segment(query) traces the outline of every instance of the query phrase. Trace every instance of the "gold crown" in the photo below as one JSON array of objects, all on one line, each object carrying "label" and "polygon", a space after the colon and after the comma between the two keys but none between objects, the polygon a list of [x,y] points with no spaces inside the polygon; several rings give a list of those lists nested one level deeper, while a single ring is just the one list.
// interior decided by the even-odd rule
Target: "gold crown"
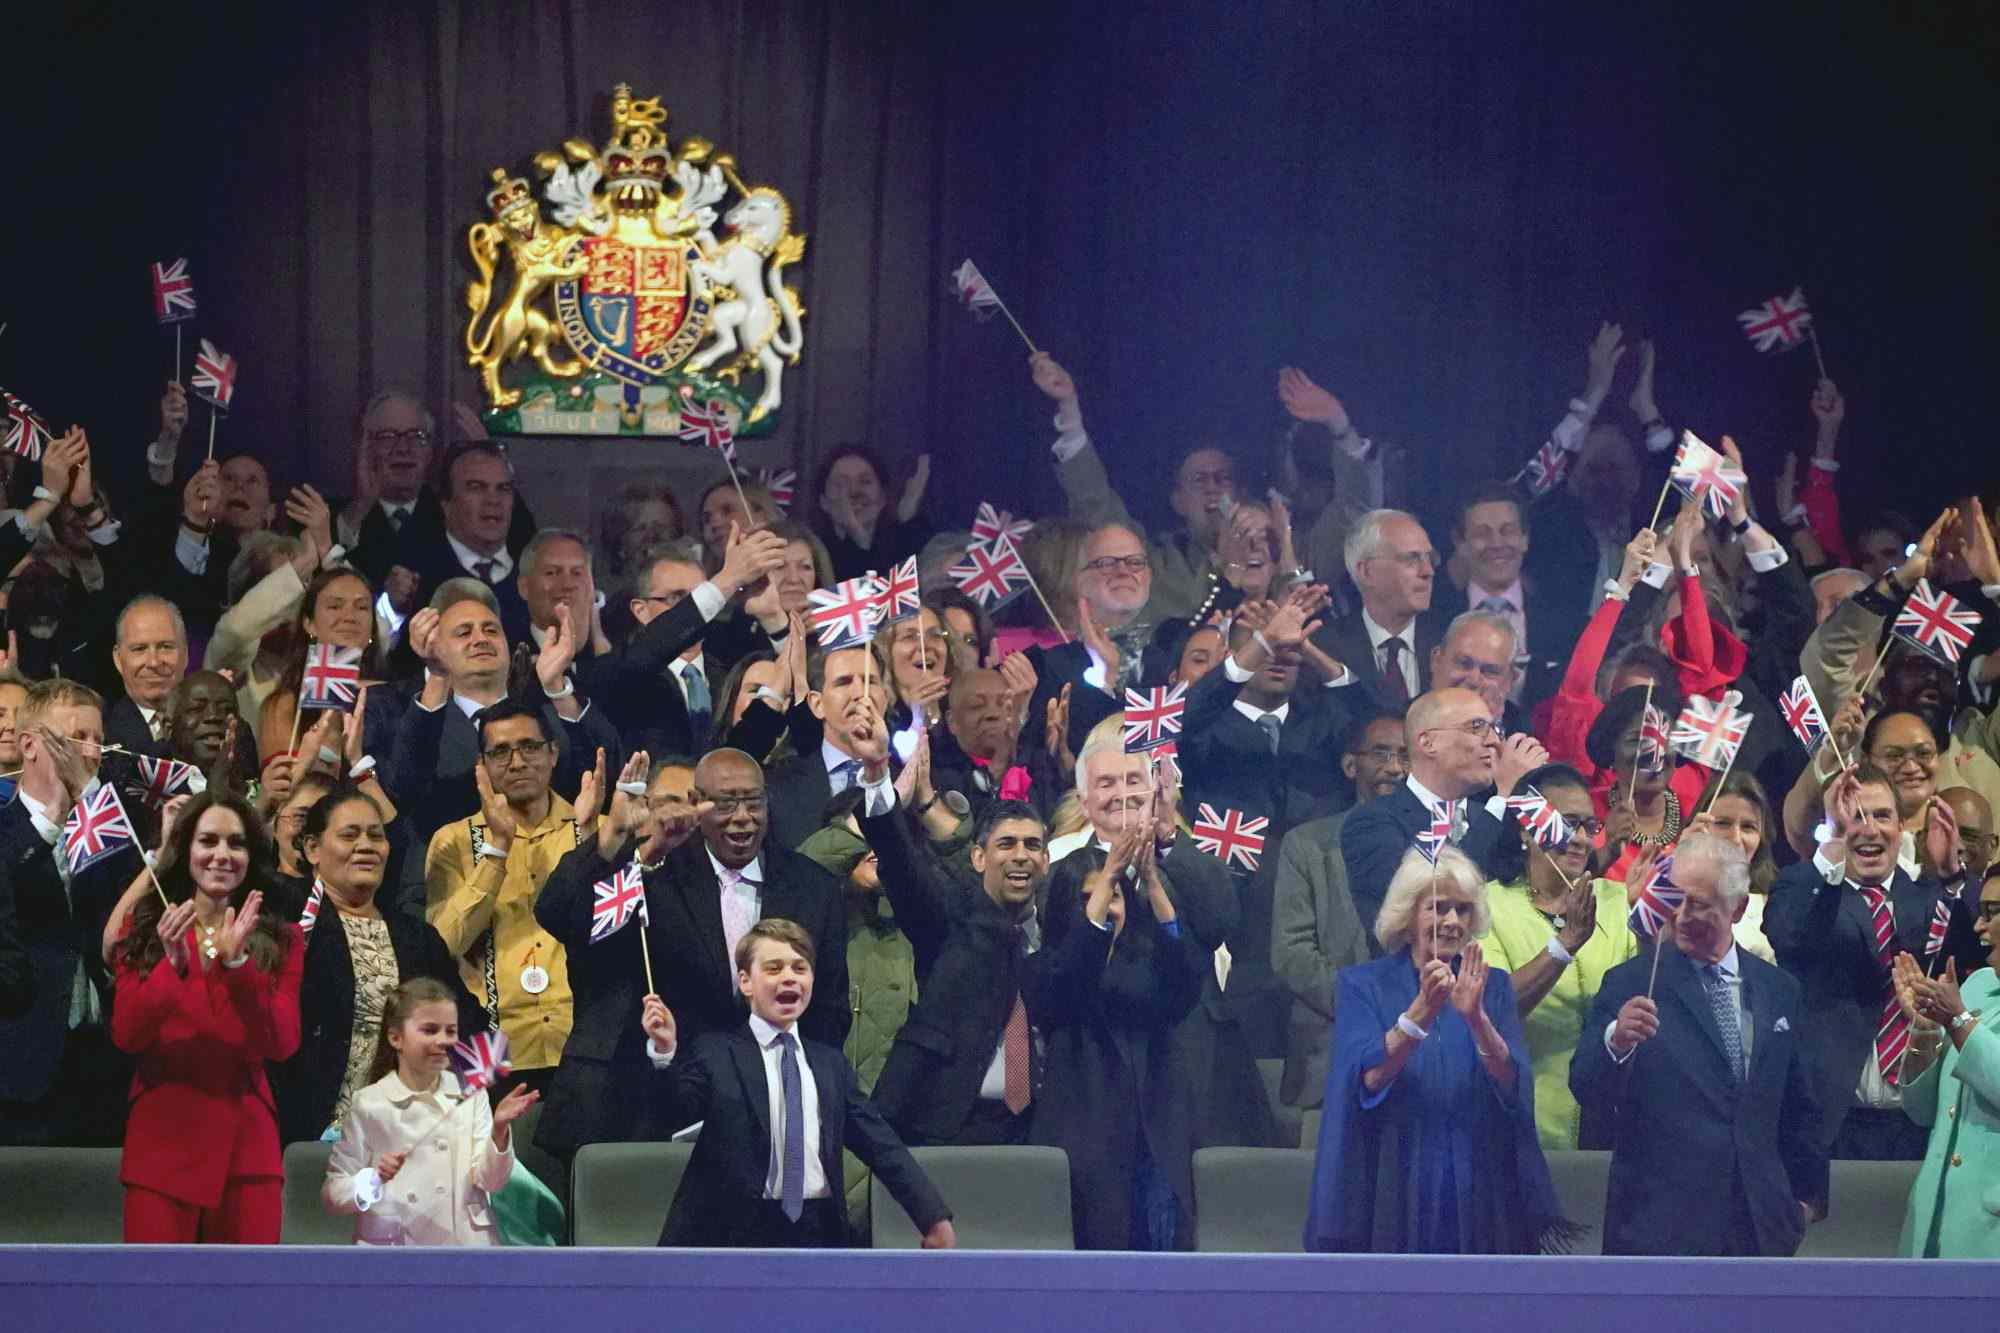
[{"label": "gold crown", "polygon": [[508,178],[505,168],[495,167],[490,174],[496,186],[486,194],[486,202],[493,215],[497,217],[522,204],[532,204],[532,192],[526,180],[519,177]]},{"label": "gold crown", "polygon": [[614,86],[611,105],[613,132],[607,148],[623,147],[637,154],[666,149],[666,137],[664,126],[669,114],[657,97],[641,100],[633,99],[629,85],[621,83]]}]

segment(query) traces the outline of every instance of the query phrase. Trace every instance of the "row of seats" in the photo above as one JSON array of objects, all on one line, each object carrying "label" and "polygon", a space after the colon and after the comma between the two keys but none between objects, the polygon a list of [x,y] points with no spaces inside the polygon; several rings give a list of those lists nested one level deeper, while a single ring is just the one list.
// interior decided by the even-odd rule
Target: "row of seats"
[{"label": "row of seats", "polygon": [[[1070,1186],[1067,1156],[1057,1148],[920,1148],[912,1151],[954,1208],[960,1246],[995,1250],[1062,1250],[1071,1248]],[[1210,1148],[1196,1152],[1193,1164],[1198,1216],[1197,1249],[1214,1252],[1299,1252],[1315,1154],[1305,1149]],[[117,1149],[0,1149],[0,1244],[108,1244],[122,1239],[122,1196]],[[653,1246],[692,1148],[684,1143],[591,1144],[575,1158],[572,1189],[575,1242],[581,1246]],[[1807,1230],[1803,1257],[1893,1257],[1917,1163],[1833,1162],[1831,1218]],[[318,1198],[329,1150],[323,1144],[295,1144],[285,1152],[285,1244],[348,1244],[352,1234],[350,1220],[327,1215]],[[1558,1152],[1547,1155],[1566,1216],[1589,1227],[1575,1253],[1599,1254],[1609,1163],[1608,1152]],[[878,1181],[872,1187],[873,1243],[876,1248],[915,1248],[915,1227]]]}]

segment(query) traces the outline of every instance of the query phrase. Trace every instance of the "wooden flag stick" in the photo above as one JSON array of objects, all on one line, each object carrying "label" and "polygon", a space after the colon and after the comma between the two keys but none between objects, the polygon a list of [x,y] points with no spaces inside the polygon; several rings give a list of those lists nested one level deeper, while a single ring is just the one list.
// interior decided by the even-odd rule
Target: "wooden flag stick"
[{"label": "wooden flag stick", "polygon": [[[1632,774],[1628,789],[1627,805],[1633,808],[1636,829],[1636,784],[1641,758],[1635,752]],[[1650,702],[1655,682],[1649,679],[1645,685],[1645,696],[1640,721],[1642,745],[1645,729],[1647,712],[1650,708]]]},{"label": "wooden flag stick", "polygon": [[1029,337],[1003,301],[988,283],[986,288],[993,296],[995,304],[1033,355],[1039,354],[1039,350]]},{"label": "wooden flag stick", "polygon": [[656,995],[658,993],[654,982],[646,920],[642,919],[639,923],[643,965],[646,979],[647,993]]},{"label": "wooden flag stick", "polygon": [[1649,1000],[1653,998],[1656,985],[1664,935],[1667,927],[1663,924],[1655,933],[1655,942],[1654,953],[1646,996]]},{"label": "wooden flag stick", "polygon": [[1650,520],[1647,526],[1650,530],[1657,527],[1666,497],[1672,488],[1672,473],[1670,464],[1668,476],[1662,487]]},{"label": "wooden flag stick", "polygon": [[[1878,651],[1875,662],[1853,695],[1862,700],[1865,708],[1867,691],[1886,660],[1894,641],[1883,645]],[[1828,728],[1830,739],[1832,734],[1831,718],[1829,718]]]},{"label": "wooden flag stick", "polygon": [[1055,628],[1066,645],[1072,641],[1038,584],[1027,564],[1026,559],[1021,559],[1021,566],[1028,579],[1029,586],[1051,621],[1051,625]]},{"label": "wooden flag stick", "polygon": [[174,379],[177,384],[181,378],[182,356],[182,326],[180,322],[175,323],[176,346]]},{"label": "wooden flag stick", "polygon": [[1733,767],[1734,760],[1741,749],[1740,743],[1730,754],[1724,768],[1715,780],[1712,794],[1697,815],[1711,811],[1715,800],[1722,794],[1722,787]]},{"label": "wooden flag stick", "polygon": [[1817,337],[1816,327],[1808,324],[1808,334],[1813,350],[1820,379],[1825,380],[1829,378],[1824,361],[1819,341]]},{"label": "wooden flag stick", "polygon": [[219,411],[211,405],[210,422],[207,451],[207,461],[213,462],[217,422]]},{"label": "wooden flag stick", "polygon": [[733,485],[738,495],[744,514],[744,530],[746,534],[755,524],[755,516],[733,462],[733,448],[726,448],[721,451]]}]

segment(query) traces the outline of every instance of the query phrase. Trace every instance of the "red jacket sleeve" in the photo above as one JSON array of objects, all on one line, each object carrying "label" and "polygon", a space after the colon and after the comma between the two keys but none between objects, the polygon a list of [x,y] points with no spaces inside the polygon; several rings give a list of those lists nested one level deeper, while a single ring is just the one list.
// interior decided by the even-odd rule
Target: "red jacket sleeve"
[{"label": "red jacket sleeve", "polygon": [[1809,526],[1813,534],[1834,564],[1844,566],[1851,564],[1851,558],[1845,545],[1838,497],[1831,470],[1809,464],[1801,500],[1805,507]]},{"label": "red jacket sleeve", "polygon": [[224,983],[243,1023],[254,1053],[269,1061],[285,1061],[297,1051],[301,1038],[299,995],[305,947],[301,928],[294,923],[287,926],[290,937],[285,959],[274,973],[262,973],[253,964],[223,969]]},{"label": "red jacket sleeve", "polygon": [[1578,767],[1587,778],[1596,771],[1587,754],[1586,737],[1603,705],[1596,695],[1596,678],[1626,603],[1607,596],[1600,604],[1575,645],[1560,688],[1551,706],[1545,743],[1551,759]]},{"label": "red jacket sleeve", "polygon": [[111,1020],[111,1037],[116,1047],[129,1054],[138,1054],[154,1046],[163,1023],[183,1005],[182,995],[190,981],[163,958],[142,976],[130,963],[121,963],[117,976]]}]

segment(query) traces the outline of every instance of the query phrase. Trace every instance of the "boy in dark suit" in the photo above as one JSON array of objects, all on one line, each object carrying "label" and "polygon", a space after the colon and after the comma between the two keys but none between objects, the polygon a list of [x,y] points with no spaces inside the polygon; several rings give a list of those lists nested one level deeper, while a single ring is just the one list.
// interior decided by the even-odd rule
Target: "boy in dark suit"
[{"label": "boy in dark suit", "polygon": [[747,1025],[703,1034],[678,1061],[676,1021],[656,994],[645,997],[642,1021],[654,1065],[665,1072],[677,1120],[705,1122],[662,1231],[662,1246],[839,1248],[849,1243],[840,1187],[844,1146],[875,1172],[922,1231],[924,1248],[955,1248],[951,1214],[936,1189],[859,1086],[854,1070],[838,1047],[801,1039],[796,1028],[813,995],[814,942],[801,925],[781,918],[764,918],[749,928],[736,949],[737,985],[752,1010]]}]

